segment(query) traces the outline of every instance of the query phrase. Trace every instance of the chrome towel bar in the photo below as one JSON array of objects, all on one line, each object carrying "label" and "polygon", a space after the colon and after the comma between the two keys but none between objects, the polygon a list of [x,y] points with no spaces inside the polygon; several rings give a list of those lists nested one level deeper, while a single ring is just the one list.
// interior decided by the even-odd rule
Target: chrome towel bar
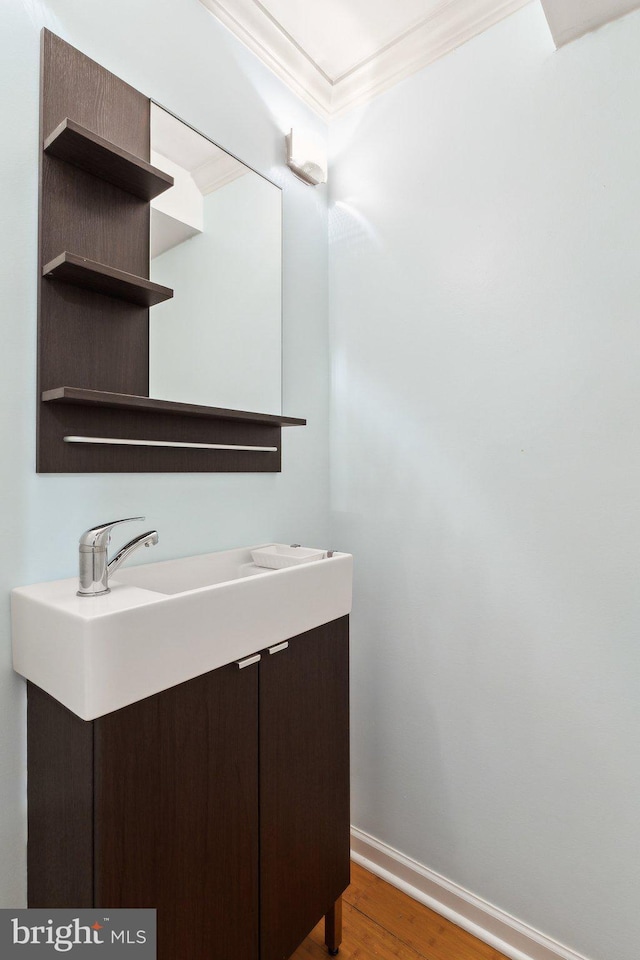
[{"label": "chrome towel bar", "polygon": [[249,446],[234,444],[215,444],[172,441],[164,441],[143,439],[109,438],[81,436],[66,436],[62,439],[67,443],[136,446],[181,448],[193,448],[215,450],[266,452],[277,452],[278,448],[273,446]]}]

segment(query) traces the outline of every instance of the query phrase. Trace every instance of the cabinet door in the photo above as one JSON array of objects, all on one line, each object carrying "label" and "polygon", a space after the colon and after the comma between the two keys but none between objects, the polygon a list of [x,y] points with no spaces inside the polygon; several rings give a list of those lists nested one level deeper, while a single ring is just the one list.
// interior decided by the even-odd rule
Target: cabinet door
[{"label": "cabinet door", "polygon": [[95,721],[95,906],[108,907],[157,907],[158,960],[240,960],[254,960],[258,953],[258,768],[256,727],[258,720],[258,665],[241,669],[231,664]]},{"label": "cabinet door", "polygon": [[329,911],[349,883],[349,741],[348,718],[348,616],[293,638],[286,649],[273,654],[264,653],[260,665],[260,807],[261,829],[261,960],[287,960],[323,915]]}]

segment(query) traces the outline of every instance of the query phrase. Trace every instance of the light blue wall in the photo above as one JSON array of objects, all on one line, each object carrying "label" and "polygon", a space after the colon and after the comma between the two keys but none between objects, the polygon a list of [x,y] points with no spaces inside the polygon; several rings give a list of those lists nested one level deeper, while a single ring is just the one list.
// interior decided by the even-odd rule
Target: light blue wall
[{"label": "light blue wall", "polygon": [[[0,179],[0,288],[2,292],[0,517],[0,906],[21,906],[26,896],[25,698],[23,682],[11,671],[8,591],[17,585],[75,574],[77,535],[91,523],[120,516],[144,514],[162,538],[153,555],[159,559],[275,539],[324,544],[327,511],[328,455],[327,231],[325,189],[312,190],[293,178],[284,165],[284,133],[299,122],[324,134],[324,126],[195,0],[113,0],[102,4],[83,0],[6,0],[0,7],[0,95],[2,175]],[[308,427],[284,430],[282,475],[215,475],[35,476],[36,285],[39,35],[44,25],[211,137],[284,188],[284,413],[308,418]]]},{"label": "light blue wall", "polygon": [[332,517],[334,537],[356,555],[352,653],[353,821],[354,825],[594,960],[637,960],[640,940],[640,817],[640,440],[640,12],[555,52],[541,8],[536,2],[331,127],[330,306],[333,374]]}]

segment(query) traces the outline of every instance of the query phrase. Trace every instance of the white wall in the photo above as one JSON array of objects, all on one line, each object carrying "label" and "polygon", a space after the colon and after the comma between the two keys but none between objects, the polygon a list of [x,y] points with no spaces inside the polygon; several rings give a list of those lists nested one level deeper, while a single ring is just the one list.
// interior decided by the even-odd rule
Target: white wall
[{"label": "white wall", "polygon": [[363,830],[594,960],[637,960],[640,937],[640,817],[640,443],[640,15],[634,14],[555,53],[540,5],[534,3],[335,125],[330,213],[330,308],[333,367],[332,542],[357,556],[353,624],[353,823]]},{"label": "white wall", "polygon": [[[324,133],[324,127],[195,0],[112,0],[104,4],[83,0],[9,0],[0,10],[0,77],[2,161],[0,184],[0,284],[2,291],[2,339],[0,351],[0,749],[0,906],[22,906],[26,895],[25,699],[23,682],[11,670],[8,590],[17,585],[75,574],[78,536],[87,525],[115,517],[142,514],[160,531],[157,559],[282,538],[288,542],[324,543],[328,490],[328,357],[326,299],[326,201],[323,189],[313,191],[292,177],[285,166],[284,132],[301,122]],[[308,427],[284,430],[282,475],[151,475],[35,476],[36,293],[39,31],[43,24],[213,138],[256,169],[284,185],[284,412],[308,418]]]}]

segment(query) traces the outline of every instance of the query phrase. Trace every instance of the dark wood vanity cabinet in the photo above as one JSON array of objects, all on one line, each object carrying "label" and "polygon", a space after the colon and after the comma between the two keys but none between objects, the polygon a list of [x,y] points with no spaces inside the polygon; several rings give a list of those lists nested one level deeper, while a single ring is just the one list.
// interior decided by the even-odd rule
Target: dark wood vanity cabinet
[{"label": "dark wood vanity cabinet", "polygon": [[29,905],[33,907],[154,907],[158,910],[158,960],[287,960],[323,915],[329,915],[349,882],[348,617],[341,618],[263,652],[260,661],[243,668],[234,663],[92,721],[81,720],[33,684],[29,684],[28,717],[29,807]]}]

